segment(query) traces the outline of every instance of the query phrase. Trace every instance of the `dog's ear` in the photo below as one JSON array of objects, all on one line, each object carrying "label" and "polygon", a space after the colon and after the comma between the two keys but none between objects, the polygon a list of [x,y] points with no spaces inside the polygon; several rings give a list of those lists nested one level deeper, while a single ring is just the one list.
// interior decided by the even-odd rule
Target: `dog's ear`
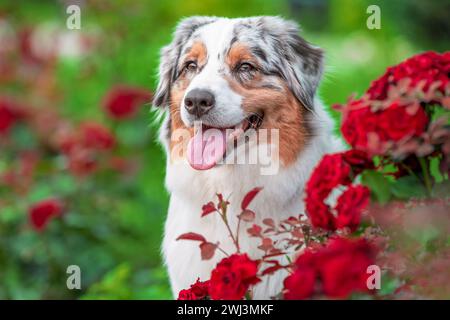
[{"label": "dog's ear", "polygon": [[288,21],[277,17],[262,17],[266,30],[270,33],[272,38],[275,42],[275,49],[280,56],[280,66],[278,71],[287,82],[288,85],[297,98],[306,108],[313,109],[314,103],[314,97],[323,72],[323,51],[319,48],[312,45],[305,40],[299,35],[300,29],[297,23],[292,21]]},{"label": "dog's ear", "polygon": [[289,79],[294,93],[301,102],[307,107],[313,109],[314,105],[314,98],[323,73],[323,51],[319,48],[312,45],[303,39],[298,33],[299,31],[297,25],[292,25],[291,29],[289,30],[287,42],[292,50],[292,66],[293,75],[289,75]]},{"label": "dog's ear", "polygon": [[202,17],[194,16],[196,17],[185,18],[178,24],[174,33],[172,43],[162,48],[160,54],[159,81],[153,101],[153,105],[159,107],[165,107],[169,105],[171,87],[177,76],[177,67],[183,45],[187,42],[194,32],[200,27],[210,23],[217,19],[214,17]]}]

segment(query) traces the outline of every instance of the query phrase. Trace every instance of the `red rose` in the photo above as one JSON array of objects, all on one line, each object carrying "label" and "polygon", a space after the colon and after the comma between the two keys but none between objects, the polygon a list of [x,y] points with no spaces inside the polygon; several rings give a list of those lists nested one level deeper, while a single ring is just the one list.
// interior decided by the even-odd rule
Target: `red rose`
[{"label": "red rose", "polygon": [[338,199],[336,207],[337,215],[337,221],[336,219],[337,228],[341,228],[348,227],[351,231],[355,231],[360,224],[361,216],[362,211],[366,208],[369,203],[370,197],[370,190],[364,186],[359,185],[357,186],[349,186],[348,188]]},{"label": "red rose", "polygon": [[436,81],[440,81],[441,83],[438,89],[443,93],[444,93],[446,85],[449,83],[449,79],[448,75],[450,71],[450,53],[438,54],[439,53],[429,51],[412,57],[397,65],[389,68],[383,76],[372,82],[367,92],[370,98],[374,100],[382,100],[386,99],[389,87],[392,85],[396,85],[399,81],[406,78],[410,79],[409,87],[413,87],[417,85],[421,82],[424,82],[424,90],[427,91],[431,84]]},{"label": "red rose", "polygon": [[210,295],[213,300],[241,300],[245,295],[249,288],[249,286],[257,283],[261,280],[257,277],[258,265],[258,261],[253,261],[245,254],[234,254],[229,257],[225,258],[219,262],[211,274],[210,285]]},{"label": "red rose", "polygon": [[147,90],[140,88],[122,85],[117,85],[109,91],[104,99],[103,106],[108,115],[113,118],[118,120],[132,117],[136,112],[139,106],[140,105],[146,102],[150,102],[152,97],[152,93]]},{"label": "red rose", "polygon": [[8,107],[0,102],[0,134],[6,134],[12,126],[14,123],[16,119],[15,119],[14,115]]},{"label": "red rose", "polygon": [[350,182],[349,178],[350,168],[348,164],[344,162],[340,153],[328,154],[323,157],[321,161],[315,169],[307,183],[306,192],[319,199],[324,199],[328,196],[332,189],[338,185],[342,184],[346,185]]},{"label": "red rose", "polygon": [[366,169],[374,169],[374,165],[373,161],[369,157],[367,153],[363,151],[359,150],[349,150],[343,153],[343,160],[350,165],[355,176],[356,175],[357,175]]},{"label": "red rose", "polygon": [[96,153],[91,149],[89,149],[81,145],[79,145],[72,149],[67,158],[68,162],[68,167],[71,172],[75,175],[80,177],[88,175],[92,173],[97,170],[98,166]]},{"label": "red rose", "polygon": [[[307,184],[306,189],[305,207],[312,225],[317,228],[333,231],[339,228],[349,227],[353,232],[358,227],[362,210],[367,206],[370,194],[370,190],[366,187],[350,185],[351,179],[360,173],[365,169],[370,169],[374,167],[373,161],[369,159],[366,153],[358,150],[352,150],[341,153],[324,156],[322,160],[314,170]],[[334,209],[337,215],[333,215],[331,208],[325,201],[333,189],[341,185],[348,186],[348,189],[339,197],[337,205]],[[351,170],[353,174],[351,178],[350,174]]]},{"label": "red rose", "polygon": [[384,153],[389,144],[415,136],[420,136],[425,130],[428,123],[428,118],[424,110],[420,107],[413,113],[409,110],[408,106],[399,104],[396,100],[384,109],[374,112],[372,112],[369,106],[353,110],[350,108],[344,112],[341,128],[342,133],[347,142],[355,149],[366,152],[372,155]]},{"label": "red rose", "polygon": [[99,123],[91,122],[86,122],[80,125],[82,141],[83,145],[90,148],[101,150],[109,150],[114,147],[116,142],[115,138],[108,128]]},{"label": "red rose", "polygon": [[29,214],[31,225],[38,231],[42,231],[48,223],[52,217],[61,215],[63,208],[62,204],[59,200],[53,199],[49,199],[42,201],[35,204],[29,209]]},{"label": "red rose", "polygon": [[[380,155],[391,149],[396,147],[396,143],[404,141],[409,138],[419,136],[426,130],[429,120],[425,111],[420,105],[415,111],[413,104],[401,100],[391,101],[393,96],[387,99],[390,91],[395,85],[398,89],[393,91],[395,95],[402,93],[410,98],[414,98],[416,102],[421,102],[422,98],[406,94],[412,89],[420,89],[426,97],[430,87],[444,93],[449,84],[450,60],[450,52],[440,54],[433,52],[426,52],[421,54],[414,56],[395,66],[389,67],[384,75],[372,83],[364,97],[358,100],[350,101],[346,106],[340,107],[343,111],[343,119],[341,127],[342,134],[348,143],[355,149],[366,151],[371,155]],[[428,98],[422,99],[429,104],[436,103]],[[442,101],[437,102],[442,105]],[[437,93],[429,93],[435,95]]]},{"label": "red rose", "polygon": [[[69,129],[69,130],[58,132],[56,139],[57,144],[60,150],[67,158],[69,170],[74,174],[78,176],[84,176],[92,173],[97,169],[99,156],[104,152],[113,149],[116,144],[116,138],[109,129],[102,124],[90,121],[82,123],[76,130]],[[108,167],[112,167],[110,163]]]},{"label": "red rose", "polygon": [[179,295],[177,300],[197,300],[197,299],[194,293],[189,289],[184,289],[179,292]]},{"label": "red rose", "polygon": [[198,278],[195,284],[191,285],[191,291],[194,293],[197,298],[198,299],[202,299],[206,298],[209,294],[209,281],[201,282]]},{"label": "red rose", "polygon": [[371,111],[369,106],[365,106],[361,104],[357,104],[357,108],[353,108],[351,104],[347,109],[344,110],[341,127],[342,134],[345,139],[354,149],[363,150],[368,152],[369,146],[369,140],[370,134],[376,134],[380,140],[384,140],[384,133],[379,131],[377,125],[379,121],[376,114]]},{"label": "red rose", "polygon": [[207,298],[209,295],[209,281],[202,282],[198,279],[197,279],[196,283],[192,284],[189,289],[181,290],[179,293],[178,300],[201,300]]},{"label": "red rose", "polygon": [[423,108],[418,108],[414,114],[409,113],[406,106],[402,106],[395,102],[387,108],[379,112],[378,122],[379,126],[379,131],[383,132],[387,135],[387,139],[395,142],[413,136],[420,136],[424,131],[428,122],[428,118]]},{"label": "red rose", "polygon": [[316,227],[334,231],[336,229],[335,222],[335,217],[331,214],[329,206],[324,202],[325,200],[334,188],[340,185],[347,185],[351,182],[350,177],[350,166],[344,161],[341,153],[335,153],[337,154],[325,155],[319,164],[314,170],[306,186],[306,196],[305,200],[306,206],[306,210],[313,226]]},{"label": "red rose", "polygon": [[284,299],[289,300],[302,300],[308,298],[313,294],[316,278],[316,273],[314,269],[310,268],[311,269],[298,270],[289,276],[284,280],[284,289],[285,287]]},{"label": "red rose", "polygon": [[305,299],[311,297],[314,292],[315,284],[318,273],[315,264],[315,254],[309,251],[305,251],[301,256],[299,256],[295,263],[295,268],[293,273],[284,280],[284,299],[289,300],[300,300]]},{"label": "red rose", "polygon": [[374,264],[374,248],[367,243],[364,239],[353,240],[342,238],[334,238],[329,240],[328,244],[324,247],[320,248],[316,251],[307,250],[298,257],[294,265],[293,273],[284,280],[284,299],[305,299],[311,297],[317,289],[321,288],[323,294],[333,298],[345,298],[353,292],[368,292],[367,283],[367,267]]},{"label": "red rose", "polygon": [[306,210],[310,219],[311,223],[314,227],[332,231],[336,230],[336,219],[331,212],[329,206],[324,203],[321,199],[314,200],[310,197],[306,199]]},{"label": "red rose", "polygon": [[323,292],[329,297],[340,298],[346,298],[353,292],[368,292],[367,281],[368,276],[367,271],[368,266],[374,264],[374,253],[373,249],[364,239],[352,240],[341,238],[336,238],[329,241],[327,247],[317,253],[317,264],[321,279]]},{"label": "red rose", "polygon": [[4,98],[0,97],[0,135],[4,135],[8,133],[12,126],[19,120],[24,117],[23,107],[14,102],[8,98]]}]

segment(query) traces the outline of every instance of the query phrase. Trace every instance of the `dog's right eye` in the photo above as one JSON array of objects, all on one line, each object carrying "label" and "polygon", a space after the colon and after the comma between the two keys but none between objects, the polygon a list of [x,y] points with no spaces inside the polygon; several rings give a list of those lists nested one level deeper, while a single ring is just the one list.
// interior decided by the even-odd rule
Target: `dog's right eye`
[{"label": "dog's right eye", "polygon": [[185,70],[188,72],[195,72],[197,69],[197,64],[195,62],[191,61],[192,62],[187,62],[185,66]]}]

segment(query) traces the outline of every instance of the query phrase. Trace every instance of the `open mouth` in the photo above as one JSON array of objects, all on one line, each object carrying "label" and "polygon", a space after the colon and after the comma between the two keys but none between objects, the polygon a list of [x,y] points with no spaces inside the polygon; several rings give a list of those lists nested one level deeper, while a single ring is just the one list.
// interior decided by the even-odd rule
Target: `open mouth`
[{"label": "open mouth", "polygon": [[245,132],[250,129],[256,130],[259,129],[262,124],[264,118],[264,114],[262,113],[253,113],[248,116],[240,123],[232,128],[228,128],[228,129],[231,133],[229,134],[229,138],[232,139],[236,140]]},{"label": "open mouth", "polygon": [[252,113],[241,122],[233,127],[223,128],[214,127],[203,124],[197,128],[195,133],[188,143],[187,152],[187,157],[188,161],[193,168],[199,170],[206,170],[215,166],[220,160],[224,158],[228,144],[232,142],[234,143],[247,131],[251,129],[256,130],[260,128],[264,119],[264,113]]},{"label": "open mouth", "polygon": [[247,129],[251,128],[256,130],[259,129],[262,124],[264,117],[264,113],[252,113],[244,120],[246,123],[248,128]]}]

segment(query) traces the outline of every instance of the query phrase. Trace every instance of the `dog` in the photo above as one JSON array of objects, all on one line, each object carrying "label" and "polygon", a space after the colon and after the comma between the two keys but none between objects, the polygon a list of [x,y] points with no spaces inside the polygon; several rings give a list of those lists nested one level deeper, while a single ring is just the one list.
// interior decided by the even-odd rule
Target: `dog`
[{"label": "dog", "polygon": [[[225,255],[217,250],[212,260],[202,260],[198,244],[191,241],[175,241],[182,233],[193,232],[201,234],[210,242],[218,243],[225,252],[233,253],[236,249],[220,217],[216,213],[201,217],[201,206],[216,199],[216,194],[221,193],[231,201],[228,210],[231,229],[235,231],[242,197],[255,186],[264,188],[250,205],[256,216],[255,223],[260,223],[265,217],[278,221],[304,212],[304,189],[309,176],[324,154],[342,150],[341,142],[333,135],[333,122],[316,94],[323,70],[323,51],[303,39],[296,23],[278,17],[263,16],[246,18],[190,17],[182,20],[175,29],[172,42],[161,50],[158,84],[152,104],[162,112],[163,119],[160,131],[160,140],[167,154],[166,185],[170,198],[162,249],[174,297],[183,289],[189,288],[198,278],[203,281],[208,280],[213,269]],[[223,163],[230,149],[236,149],[243,139],[232,138],[246,133],[250,129],[257,133],[267,130],[279,132],[276,151],[280,163],[275,173],[261,174],[261,164]],[[283,290],[284,271],[279,271],[256,285],[252,292],[254,299],[270,299]],[[240,248],[254,259],[260,258],[263,252],[257,248],[260,240],[248,236],[246,230],[249,226],[240,228]],[[205,156],[207,144],[198,131],[213,129],[220,146],[213,148],[213,156]],[[194,161],[194,152],[201,155]],[[257,140],[256,146],[264,145]]]}]

